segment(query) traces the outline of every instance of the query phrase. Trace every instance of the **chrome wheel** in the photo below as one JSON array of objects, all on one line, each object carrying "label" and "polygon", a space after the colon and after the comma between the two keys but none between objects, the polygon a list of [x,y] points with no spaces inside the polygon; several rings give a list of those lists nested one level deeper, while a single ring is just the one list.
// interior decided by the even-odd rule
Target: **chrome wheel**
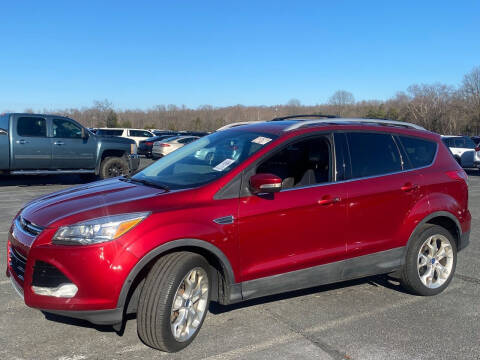
[{"label": "chrome wheel", "polygon": [[440,234],[429,236],[420,248],[417,261],[417,266],[418,274],[423,285],[431,289],[437,288],[443,285],[449,278],[452,272],[454,257],[452,246],[448,238]]},{"label": "chrome wheel", "polygon": [[208,275],[203,268],[198,267],[191,270],[184,278],[180,284],[175,294],[172,306],[170,319],[171,323],[171,330],[174,337],[177,341],[182,342],[189,340],[196,332],[201,324],[207,310],[209,285]]}]

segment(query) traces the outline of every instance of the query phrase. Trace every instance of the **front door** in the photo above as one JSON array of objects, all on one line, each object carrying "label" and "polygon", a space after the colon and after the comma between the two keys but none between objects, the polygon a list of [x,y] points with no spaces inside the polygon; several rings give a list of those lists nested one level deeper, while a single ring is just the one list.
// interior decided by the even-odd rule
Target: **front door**
[{"label": "front door", "polygon": [[14,134],[13,139],[13,170],[44,170],[50,168],[52,159],[51,140],[47,135],[47,119],[41,116],[29,115],[15,117],[13,129]]},{"label": "front door", "polygon": [[[312,267],[344,259],[345,255],[345,240],[344,233],[346,222],[345,192],[342,185],[333,181],[333,167],[332,144],[328,135],[312,137],[288,145],[258,165],[253,173],[272,173],[282,178],[282,191],[267,195],[252,195],[241,198],[239,204],[239,239],[241,266],[241,282]],[[289,284],[290,288],[296,284]]]},{"label": "front door", "polygon": [[77,124],[67,119],[61,118],[52,118],[52,167],[56,169],[95,169],[96,140],[92,135],[86,138],[82,138],[82,128]]}]

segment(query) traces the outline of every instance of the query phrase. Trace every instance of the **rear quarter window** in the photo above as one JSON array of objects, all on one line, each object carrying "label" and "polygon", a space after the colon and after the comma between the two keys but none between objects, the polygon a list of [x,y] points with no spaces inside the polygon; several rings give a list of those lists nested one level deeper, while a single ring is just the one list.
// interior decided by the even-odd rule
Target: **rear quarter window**
[{"label": "rear quarter window", "polygon": [[38,117],[19,117],[17,121],[17,135],[24,137],[46,137],[47,130],[46,123],[46,119]]},{"label": "rear quarter window", "polygon": [[351,162],[352,178],[359,178],[386,174],[401,171],[402,167],[399,150],[391,134],[353,132],[348,134],[348,139]]},{"label": "rear quarter window", "polygon": [[9,114],[3,114],[5,115],[0,115],[0,130],[4,130],[4,131],[8,132],[9,124]]},{"label": "rear quarter window", "polygon": [[413,168],[417,168],[427,166],[433,162],[437,147],[437,143],[423,139],[416,138],[403,136],[399,136],[400,141],[404,148],[411,163]]}]

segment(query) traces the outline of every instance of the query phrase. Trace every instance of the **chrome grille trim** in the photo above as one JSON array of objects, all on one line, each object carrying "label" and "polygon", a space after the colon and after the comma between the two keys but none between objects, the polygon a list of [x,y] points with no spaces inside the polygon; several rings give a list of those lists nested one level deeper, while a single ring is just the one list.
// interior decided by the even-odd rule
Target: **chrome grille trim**
[{"label": "chrome grille trim", "polygon": [[13,271],[17,277],[23,281],[24,279],[25,270],[26,268],[27,258],[14,249],[11,245],[9,248],[9,252],[10,256],[9,263],[10,267]]},{"label": "chrome grille trim", "polygon": [[17,217],[15,221],[18,228],[28,234],[32,236],[38,236],[44,229],[44,228],[33,223],[27,220],[20,215],[20,216]]}]

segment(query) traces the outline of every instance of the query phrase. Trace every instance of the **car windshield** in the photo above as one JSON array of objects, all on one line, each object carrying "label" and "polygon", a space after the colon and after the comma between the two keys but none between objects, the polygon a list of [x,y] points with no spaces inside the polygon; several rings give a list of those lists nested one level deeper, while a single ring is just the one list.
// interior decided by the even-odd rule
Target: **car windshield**
[{"label": "car windshield", "polygon": [[145,181],[165,186],[171,189],[185,189],[203,185],[220,178],[271,141],[277,138],[277,135],[263,133],[234,130],[225,130],[201,138],[169,154],[143,170],[132,177],[134,180]]}]

